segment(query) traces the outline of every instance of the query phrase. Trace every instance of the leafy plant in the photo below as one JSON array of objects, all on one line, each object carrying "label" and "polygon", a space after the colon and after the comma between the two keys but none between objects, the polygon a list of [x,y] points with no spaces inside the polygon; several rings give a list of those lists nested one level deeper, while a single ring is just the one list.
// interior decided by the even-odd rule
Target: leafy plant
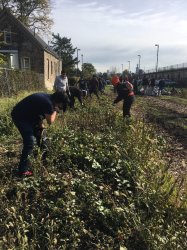
[{"label": "leafy plant", "polygon": [[[7,162],[4,154],[3,163],[0,174],[2,180],[0,187],[1,210],[0,245],[2,249],[100,249],[156,250],[175,249],[183,250],[187,248],[186,236],[187,226],[186,179],[175,179],[169,171],[170,163],[165,159],[164,154],[168,146],[165,139],[156,133],[153,127],[140,120],[124,121],[119,113],[112,105],[108,96],[102,96],[98,102],[94,99],[85,101],[85,106],[80,108],[77,103],[76,111],[68,111],[65,116],[60,115],[55,124],[48,129],[48,139],[46,159],[42,161],[42,152],[38,150],[38,155],[33,158],[34,177],[27,179],[16,179],[6,167],[17,160],[16,156],[9,157]],[[4,137],[11,138],[3,130]],[[14,134],[14,140],[18,140],[18,135]],[[8,147],[5,141],[3,147]],[[8,110],[4,113],[8,116]]]}]

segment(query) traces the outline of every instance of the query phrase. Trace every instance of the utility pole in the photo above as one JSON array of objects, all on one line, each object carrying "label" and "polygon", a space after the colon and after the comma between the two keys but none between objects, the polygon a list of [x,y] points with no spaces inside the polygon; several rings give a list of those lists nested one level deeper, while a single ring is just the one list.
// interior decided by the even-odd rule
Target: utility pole
[{"label": "utility pole", "polygon": [[130,72],[130,61],[128,61],[129,65],[129,74]]},{"label": "utility pole", "polygon": [[121,64],[122,68],[122,75],[123,73],[123,64]]},{"label": "utility pole", "polygon": [[155,44],[155,45],[157,48],[157,54],[156,67],[156,78],[157,80],[158,67],[158,60],[159,48],[159,44]]},{"label": "utility pole", "polygon": [[78,77],[78,65],[79,61],[78,58],[78,51],[79,51],[81,50],[77,48],[77,70],[76,74]]},{"label": "utility pole", "polygon": [[82,76],[83,74],[83,54],[81,54],[82,67]]},{"label": "utility pole", "polygon": [[138,55],[139,59],[139,63],[138,70],[139,80],[140,78],[140,63],[141,55]]}]

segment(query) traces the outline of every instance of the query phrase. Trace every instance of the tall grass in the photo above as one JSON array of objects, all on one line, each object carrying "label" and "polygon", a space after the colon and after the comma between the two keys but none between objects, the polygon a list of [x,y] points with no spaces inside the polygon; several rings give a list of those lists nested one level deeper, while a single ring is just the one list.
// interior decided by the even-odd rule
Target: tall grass
[{"label": "tall grass", "polygon": [[[1,152],[1,157],[4,163],[1,167],[1,210],[0,245],[2,249],[94,249],[163,250],[179,249],[183,250],[187,248],[186,234],[187,230],[187,211],[185,179],[175,180],[169,171],[170,163],[166,161],[165,156],[167,145],[165,139],[155,133],[153,128],[142,121],[134,119],[124,121],[118,110],[111,105],[112,101],[109,97],[104,96],[98,101],[94,99],[85,101],[85,107],[81,108],[77,105],[76,111],[69,111],[64,115],[59,115],[57,122],[48,129],[48,147],[47,158],[45,162],[41,161],[42,151],[33,160],[34,177],[27,179],[17,179],[11,173],[11,168],[7,169],[9,162],[16,162],[18,154],[8,157]],[[13,141],[18,140],[19,136],[12,127],[9,136],[5,133],[7,138],[14,134]],[[1,148],[7,148],[5,141]]]}]

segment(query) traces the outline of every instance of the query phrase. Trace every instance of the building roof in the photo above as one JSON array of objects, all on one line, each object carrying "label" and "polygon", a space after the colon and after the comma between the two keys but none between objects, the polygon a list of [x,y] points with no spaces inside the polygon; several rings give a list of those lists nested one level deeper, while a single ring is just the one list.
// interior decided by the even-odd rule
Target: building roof
[{"label": "building roof", "polygon": [[58,55],[43,39],[33,31],[29,28],[27,27],[13,15],[12,15],[8,9],[3,9],[5,10],[0,11],[0,24],[7,16],[9,21],[10,20],[13,21],[14,24],[18,24],[17,25],[29,38],[30,39],[39,46],[45,51],[51,54],[58,59],[60,59]]}]

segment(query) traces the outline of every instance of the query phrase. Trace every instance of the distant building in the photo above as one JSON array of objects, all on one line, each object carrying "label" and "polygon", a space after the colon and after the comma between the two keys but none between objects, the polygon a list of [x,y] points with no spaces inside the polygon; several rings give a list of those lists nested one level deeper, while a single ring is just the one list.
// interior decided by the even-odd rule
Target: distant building
[{"label": "distant building", "polygon": [[58,55],[34,32],[18,20],[7,10],[0,11],[0,53],[6,56],[7,60],[5,67],[14,69],[25,70],[31,70],[41,75],[41,79],[44,83],[46,88],[51,89],[53,88],[53,85],[56,75],[60,74],[62,63]]}]

